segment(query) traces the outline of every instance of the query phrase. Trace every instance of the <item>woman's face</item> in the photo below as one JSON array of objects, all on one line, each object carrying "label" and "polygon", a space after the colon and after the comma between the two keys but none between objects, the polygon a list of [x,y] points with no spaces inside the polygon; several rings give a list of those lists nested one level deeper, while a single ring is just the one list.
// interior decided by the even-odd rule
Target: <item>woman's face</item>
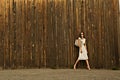
[{"label": "woman's face", "polygon": [[82,39],[84,35],[82,32],[81,35]]}]

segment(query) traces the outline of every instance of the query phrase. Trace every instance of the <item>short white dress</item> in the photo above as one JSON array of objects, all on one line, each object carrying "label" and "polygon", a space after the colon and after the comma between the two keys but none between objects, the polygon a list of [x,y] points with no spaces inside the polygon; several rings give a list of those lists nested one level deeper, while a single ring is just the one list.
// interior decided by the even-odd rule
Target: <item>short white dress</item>
[{"label": "short white dress", "polygon": [[78,60],[87,60],[88,58],[87,51],[84,44],[86,43],[86,39],[84,38],[79,40],[81,40],[81,46],[82,54],[79,48],[79,53]]}]

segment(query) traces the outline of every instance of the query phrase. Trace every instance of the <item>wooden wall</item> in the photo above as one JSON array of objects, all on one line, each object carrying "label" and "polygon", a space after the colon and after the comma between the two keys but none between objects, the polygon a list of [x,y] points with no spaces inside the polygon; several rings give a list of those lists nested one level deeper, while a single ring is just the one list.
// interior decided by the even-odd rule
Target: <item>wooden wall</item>
[{"label": "wooden wall", "polygon": [[[87,40],[88,52],[90,64],[92,68],[107,68],[120,67],[120,56],[118,52],[118,0],[0,0],[0,66],[4,68],[44,68],[42,67],[49,68],[71,68],[75,62],[77,58],[78,54],[78,48],[74,46],[74,42],[75,40],[79,35],[81,31],[85,33],[85,36]],[[80,67],[79,64],[78,67]]]},{"label": "wooden wall", "polygon": [[[119,1],[119,21],[118,25],[119,23],[118,30],[118,52],[120,57],[120,0]],[[119,60],[120,62],[120,59]],[[119,64],[120,66],[120,63]]]}]

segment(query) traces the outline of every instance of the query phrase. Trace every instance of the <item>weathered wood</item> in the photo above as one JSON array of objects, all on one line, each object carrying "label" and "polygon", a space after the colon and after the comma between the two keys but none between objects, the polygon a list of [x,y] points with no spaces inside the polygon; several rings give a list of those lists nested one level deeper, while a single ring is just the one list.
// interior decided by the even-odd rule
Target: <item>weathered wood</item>
[{"label": "weathered wood", "polygon": [[[117,31],[118,29],[117,33],[118,31],[118,51],[120,57],[120,55],[120,0],[119,1],[119,5],[118,3],[119,8],[119,12],[118,10],[119,15],[119,19],[118,22],[119,20],[118,25]],[[119,65],[120,67],[120,62]],[[119,60],[120,58],[119,56]]]},{"label": "weathered wood", "polygon": [[[80,32],[84,32],[87,40],[87,44],[89,59],[92,68],[107,68],[120,67],[120,63],[119,58],[120,60],[119,41],[119,29],[118,15],[119,17],[118,10],[118,0],[0,0],[0,66],[4,68],[29,68],[36,67],[40,68],[44,67],[55,68],[71,68],[75,62],[77,58],[78,54],[78,48],[74,46],[74,42],[76,38],[78,38]],[[80,64],[80,65],[84,66],[84,63]]]}]

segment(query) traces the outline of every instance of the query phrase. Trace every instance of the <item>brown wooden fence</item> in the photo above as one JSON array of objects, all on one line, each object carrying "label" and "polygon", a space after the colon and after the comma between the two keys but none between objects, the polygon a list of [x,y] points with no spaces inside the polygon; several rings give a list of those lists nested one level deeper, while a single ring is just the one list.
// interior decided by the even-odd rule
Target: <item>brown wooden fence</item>
[{"label": "brown wooden fence", "polygon": [[[120,53],[118,53],[118,0],[0,0],[0,66],[4,68],[39,68],[45,67],[48,68],[71,68],[75,62],[77,58],[78,54],[78,48],[74,46],[74,42],[75,40],[78,36],[81,31],[83,31],[87,40],[88,52],[90,64],[92,68],[107,68],[120,67]],[[81,65],[83,66],[82,62]]]},{"label": "brown wooden fence", "polygon": [[[119,56],[120,58],[120,0],[119,1],[119,20],[118,33],[118,50]],[[120,63],[119,64],[120,66]],[[119,60],[120,60],[120,59],[119,59]]]}]

